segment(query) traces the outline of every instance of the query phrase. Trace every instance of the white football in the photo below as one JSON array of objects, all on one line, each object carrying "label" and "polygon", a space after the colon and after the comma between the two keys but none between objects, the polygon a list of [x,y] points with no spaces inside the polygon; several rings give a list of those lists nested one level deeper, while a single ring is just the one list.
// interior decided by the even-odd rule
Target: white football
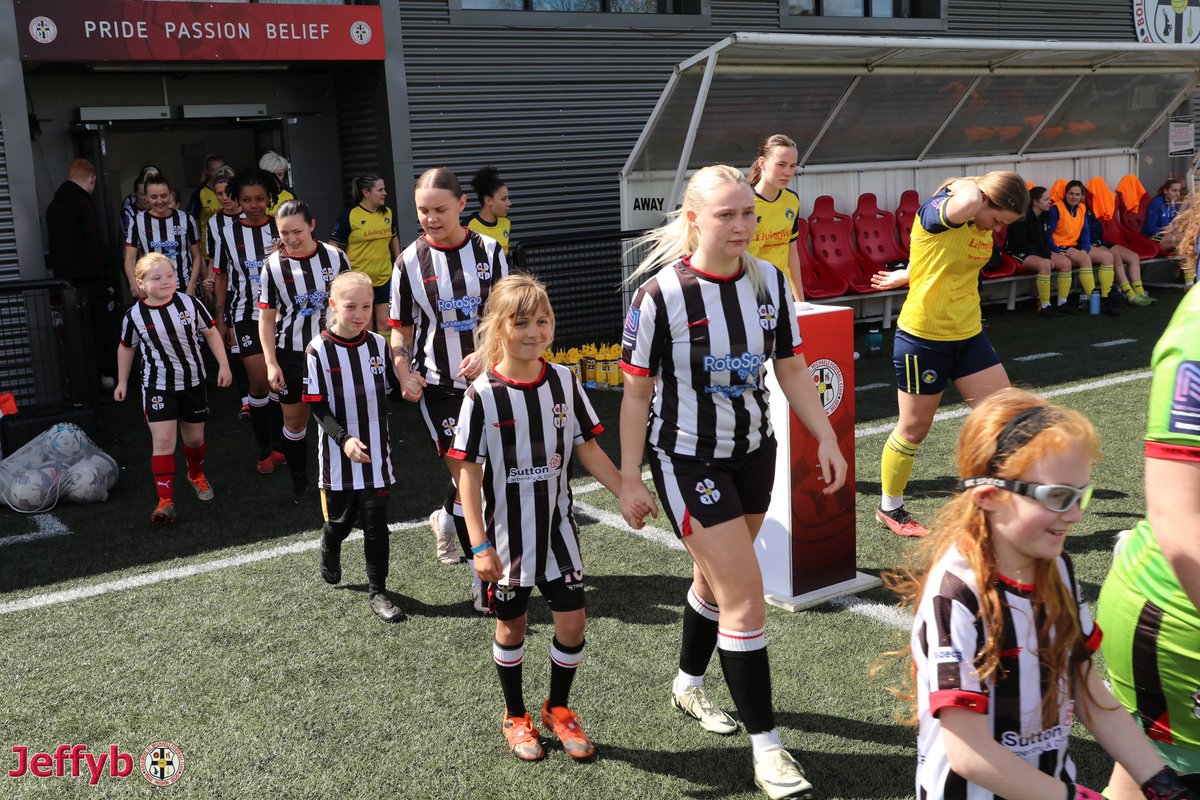
[{"label": "white football", "polygon": [[71,423],[58,423],[45,433],[44,449],[48,460],[63,462],[70,464],[81,454],[88,445],[90,441],[85,433],[77,426]]},{"label": "white football", "polygon": [[48,472],[41,470],[22,470],[15,473],[11,482],[4,493],[10,505],[19,511],[30,512],[42,511],[49,503],[54,485],[54,480]]},{"label": "white football", "polygon": [[65,473],[61,490],[64,498],[80,503],[103,502],[108,498],[108,464],[96,458],[89,458],[77,464]]}]

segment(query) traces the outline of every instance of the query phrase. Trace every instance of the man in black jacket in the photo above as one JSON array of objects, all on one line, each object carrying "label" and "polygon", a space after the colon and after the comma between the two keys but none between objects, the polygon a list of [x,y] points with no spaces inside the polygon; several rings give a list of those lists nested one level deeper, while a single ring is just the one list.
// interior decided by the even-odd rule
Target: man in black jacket
[{"label": "man in black jacket", "polygon": [[91,337],[95,351],[96,363],[102,385],[109,390],[114,384],[116,342],[114,325],[115,299],[110,273],[105,264],[104,246],[91,194],[97,183],[95,166],[85,159],[74,159],[68,167],[68,179],[61,184],[46,211],[46,218],[49,243],[49,265],[55,277],[70,282],[87,302],[91,323]]}]

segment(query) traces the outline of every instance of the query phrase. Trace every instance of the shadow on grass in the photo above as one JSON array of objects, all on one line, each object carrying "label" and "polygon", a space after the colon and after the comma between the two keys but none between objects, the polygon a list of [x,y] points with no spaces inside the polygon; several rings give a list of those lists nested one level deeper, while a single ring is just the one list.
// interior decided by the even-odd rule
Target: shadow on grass
[{"label": "shadow on grass", "polygon": [[[621,761],[640,771],[668,776],[697,787],[681,793],[684,797],[707,800],[755,792],[750,747],[741,747],[718,747],[663,751],[639,750],[612,745],[601,745],[600,758]],[[784,745],[797,757],[815,788],[816,797],[860,798],[893,797],[909,793],[916,764],[915,752],[911,755],[864,755],[860,753],[807,750],[792,745],[799,737],[784,731]],[[868,724],[827,717],[825,731]],[[893,739],[894,743],[912,747],[911,734],[906,740]],[[895,726],[886,726],[904,736],[908,732]],[[780,723],[791,725],[784,715],[780,715]]]}]

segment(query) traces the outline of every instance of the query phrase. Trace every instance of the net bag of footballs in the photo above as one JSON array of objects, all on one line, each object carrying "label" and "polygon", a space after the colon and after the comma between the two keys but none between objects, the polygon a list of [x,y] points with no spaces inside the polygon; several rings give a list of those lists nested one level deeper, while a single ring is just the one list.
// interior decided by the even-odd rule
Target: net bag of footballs
[{"label": "net bag of footballs", "polygon": [[0,498],[13,510],[25,513],[47,512],[62,499],[84,504],[107,500],[109,490],[116,484],[119,469],[116,461],[96,445],[81,428],[71,423],[58,423],[33,439],[0,463]]}]

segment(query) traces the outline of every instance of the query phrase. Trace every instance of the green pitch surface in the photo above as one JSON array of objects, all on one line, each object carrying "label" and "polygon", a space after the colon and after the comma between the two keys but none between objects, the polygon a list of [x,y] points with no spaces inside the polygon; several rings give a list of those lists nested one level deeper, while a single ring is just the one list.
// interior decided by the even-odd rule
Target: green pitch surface
[{"label": "green pitch surface", "polygon": [[[375,619],[367,606],[360,538],[346,543],[343,585],[327,587],[317,575],[318,509],[291,506],[288,476],[255,474],[249,425],[238,421],[232,393],[213,390],[207,470],[218,497],[202,505],[185,485],[177,487],[180,522],[162,529],[146,521],[153,504],[148,436],[134,403],[102,407],[102,422],[119,439],[99,442],[123,464],[121,481],[105,505],[60,507],[37,519],[3,511],[0,538],[41,533],[42,539],[0,541],[0,798],[176,797],[181,798],[755,798],[747,738],[709,735],[668,707],[690,562],[663,531],[656,540],[635,536],[618,522],[614,500],[584,475],[575,481],[589,586],[587,646],[571,701],[600,750],[595,763],[573,764],[554,743],[542,764],[519,764],[506,751],[499,728],[502,700],[491,657],[493,623],[469,610],[467,569],[437,564],[425,517],[442,499],[447,476],[433,457],[414,406],[395,405],[391,414],[401,486],[393,492],[390,589],[410,620],[390,627]],[[778,723],[783,741],[804,763],[820,797],[901,798],[913,795],[914,733],[893,722],[894,702],[886,690],[899,674],[869,680],[867,668],[880,651],[903,643],[905,621],[886,592],[879,590],[795,615],[768,608],[768,636]],[[1142,447],[1150,351],[1181,295],[1162,291],[1160,305],[1110,318],[1038,319],[1028,307],[1005,315],[988,308],[991,336],[1015,383],[1059,394],[1058,401],[1087,412],[1104,436],[1104,461],[1096,467],[1097,499],[1069,539],[1086,595],[1094,601],[1110,561],[1112,539],[1144,510]],[[858,559],[860,570],[875,573],[899,563],[912,544],[881,530],[872,518],[878,495],[878,455],[896,409],[888,359],[858,362],[855,381],[865,390],[858,392]],[[184,753],[185,770],[175,785],[157,789],[140,777],[69,777],[42,778],[6,776],[19,762],[13,746],[50,754],[61,744],[85,744],[93,754],[115,746],[137,759],[148,743],[172,741]],[[953,448],[962,421],[949,394],[940,420],[918,455],[909,508],[925,521],[953,489]],[[539,707],[548,689],[551,627],[545,604],[534,596],[524,669],[527,705]],[[1081,729],[1072,744],[1084,784],[1101,789],[1112,764]],[[619,394],[592,394],[608,431],[600,440],[615,455]],[[719,704],[733,710],[715,658],[707,687]]]}]

